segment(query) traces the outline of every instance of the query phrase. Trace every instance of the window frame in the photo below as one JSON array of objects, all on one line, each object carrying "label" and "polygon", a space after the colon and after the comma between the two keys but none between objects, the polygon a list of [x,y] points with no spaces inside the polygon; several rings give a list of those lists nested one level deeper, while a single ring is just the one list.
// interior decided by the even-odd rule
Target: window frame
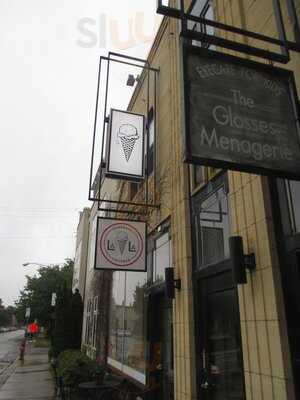
[{"label": "window frame", "polygon": [[291,181],[289,180],[285,180],[285,185],[287,201],[289,217],[290,225],[290,230],[292,235],[299,233],[300,233],[300,228],[298,231],[297,228],[297,223],[295,210],[295,206],[297,206],[296,202],[294,200],[291,185]]},{"label": "window frame", "polygon": [[168,234],[168,241],[161,246],[163,246],[167,243],[169,243],[169,267],[172,267],[173,260],[172,255],[172,244],[171,229],[171,225],[169,219],[168,219],[158,228],[150,234],[147,239],[148,246],[148,251],[147,256],[149,261],[148,266],[148,270],[147,275],[148,285],[150,288],[154,287],[165,286],[165,276],[162,281],[155,281],[155,276],[156,266],[155,259],[157,247],[156,246],[157,240],[161,239],[164,235]]},{"label": "window frame", "polygon": [[[210,0],[195,0],[191,5],[188,11],[189,15],[190,14],[194,11],[193,10],[197,5],[198,1],[204,3],[202,8],[198,16],[202,18],[206,18],[207,14],[210,10],[215,11],[213,10],[212,1]],[[209,28],[201,23],[199,23],[195,22],[192,29],[194,31],[199,31],[203,34],[208,34],[208,33],[208,29],[212,29],[212,33],[209,33],[210,35],[214,35],[214,28],[209,27]],[[194,40],[193,39],[192,44],[198,46],[199,46],[200,43],[200,47],[208,49],[209,48],[214,48],[214,46],[213,46],[208,43],[200,41]],[[199,30],[197,29],[200,28]]]},{"label": "window frame", "polygon": [[[208,168],[204,166],[198,165],[190,165],[190,176],[191,192],[193,193],[197,191],[201,188],[207,183],[208,179]],[[202,172],[203,178],[202,182],[197,182],[196,178],[197,172],[197,168],[201,168]]]},{"label": "window frame", "polygon": [[[115,271],[114,273],[124,274],[121,280],[122,292],[122,304],[112,303],[114,289],[112,288],[110,300],[110,307],[109,314],[110,312],[108,334],[108,339],[110,342],[111,332],[115,329],[116,331],[120,330],[123,332],[120,336],[121,347],[120,356],[121,360],[112,357],[109,351],[107,357],[107,364],[111,367],[115,368],[121,374],[142,385],[146,385],[147,377],[147,369],[146,365],[147,355],[147,326],[143,326],[143,334],[144,346],[143,350],[144,354],[145,370],[142,372],[127,364],[125,360],[125,344],[127,339],[126,332],[126,323],[128,329],[129,323],[128,307],[132,307],[132,305],[127,305],[128,287],[128,279],[130,279],[131,274],[139,273],[140,272],[128,271]],[[147,316],[147,305],[144,297],[143,310],[143,325]],[[116,316],[112,310],[113,305],[117,309],[122,310]],[[145,274],[145,285],[146,287],[147,277],[146,272],[142,272]]]},{"label": "window frame", "polygon": [[[199,271],[199,272],[208,270],[208,272],[212,270],[214,265],[223,264],[228,268],[229,257],[225,253],[224,259],[217,260],[216,262],[205,264],[201,262],[203,255],[199,255],[199,250],[202,246],[203,242],[199,243],[201,240],[201,234],[198,229],[201,229],[200,219],[201,209],[201,205],[212,196],[218,192],[222,187],[227,198],[228,229],[228,236],[230,236],[231,230],[230,205],[228,200],[229,186],[228,181],[228,177],[227,173],[223,173],[222,175],[218,175],[215,179],[211,180],[200,190],[192,198],[192,218],[193,224],[192,228],[193,234],[193,263],[195,272]],[[228,238],[224,237],[224,244]]]}]

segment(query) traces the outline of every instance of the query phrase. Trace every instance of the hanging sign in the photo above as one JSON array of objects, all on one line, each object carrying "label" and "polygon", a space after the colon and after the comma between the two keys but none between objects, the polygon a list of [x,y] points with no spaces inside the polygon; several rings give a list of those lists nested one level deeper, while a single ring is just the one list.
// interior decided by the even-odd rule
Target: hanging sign
[{"label": "hanging sign", "polygon": [[144,133],[145,119],[143,115],[122,111],[112,109],[110,115],[110,119],[107,138],[106,171],[106,176],[111,178],[126,179],[137,181],[144,179]]},{"label": "hanging sign", "polygon": [[185,92],[185,112],[186,124],[185,147],[185,161],[190,163],[254,173],[269,174],[295,179],[300,179],[300,163],[299,120],[293,72],[240,59],[213,51],[188,46],[184,48]]},{"label": "hanging sign", "polygon": [[146,271],[146,224],[142,222],[127,220],[121,220],[98,217],[97,222],[95,261],[95,269],[104,270],[138,271]]},{"label": "hanging sign", "polygon": [[55,306],[56,304],[57,295],[54,291],[52,294],[51,301],[51,306]]}]

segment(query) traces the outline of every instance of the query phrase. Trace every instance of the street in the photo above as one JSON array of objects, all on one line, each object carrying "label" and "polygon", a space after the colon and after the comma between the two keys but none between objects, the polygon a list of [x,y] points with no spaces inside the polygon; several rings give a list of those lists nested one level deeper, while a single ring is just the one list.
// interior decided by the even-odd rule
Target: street
[{"label": "street", "polygon": [[0,374],[9,364],[15,360],[18,355],[19,347],[20,340],[24,337],[24,331],[22,330],[18,330],[18,331],[3,333],[0,334]]}]

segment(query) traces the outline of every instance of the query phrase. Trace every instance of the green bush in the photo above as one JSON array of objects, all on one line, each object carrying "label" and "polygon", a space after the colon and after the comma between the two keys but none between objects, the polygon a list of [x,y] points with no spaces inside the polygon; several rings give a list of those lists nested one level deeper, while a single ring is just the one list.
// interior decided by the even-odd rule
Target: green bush
[{"label": "green bush", "polygon": [[69,349],[80,350],[81,346],[82,327],[83,309],[83,304],[81,296],[77,289],[74,294],[65,286],[57,293],[57,297],[55,313],[55,326],[53,330],[51,343],[53,348],[53,353],[56,358],[62,352]]},{"label": "green bush", "polygon": [[97,366],[96,362],[89,359],[86,355],[79,351],[75,350],[66,350],[59,355],[58,360],[57,375],[63,379],[64,384],[71,387],[75,387],[79,384],[86,381],[92,380],[95,375]]}]

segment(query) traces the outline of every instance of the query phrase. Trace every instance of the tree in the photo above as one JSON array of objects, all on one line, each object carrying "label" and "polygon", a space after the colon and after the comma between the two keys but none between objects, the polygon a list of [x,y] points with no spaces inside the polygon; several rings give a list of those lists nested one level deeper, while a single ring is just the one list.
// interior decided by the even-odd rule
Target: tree
[{"label": "tree", "polygon": [[55,317],[53,334],[51,335],[52,347],[52,351],[54,356],[56,357],[63,351],[71,347],[70,340],[72,335],[71,316],[71,303],[72,293],[65,284],[64,287],[58,291],[57,296],[55,311]]},{"label": "tree", "polygon": [[76,349],[80,349],[81,345],[82,329],[83,317],[83,313],[84,307],[81,295],[80,294],[78,289],[76,289],[74,294],[72,295],[71,302],[71,315],[72,321],[71,319],[72,327],[72,348]]},{"label": "tree", "polygon": [[16,303],[16,315],[19,322],[24,322],[25,318],[26,308],[30,307],[31,313],[29,322],[37,319],[39,324],[49,328],[53,312],[53,308],[51,304],[52,293],[58,293],[65,286],[67,290],[71,290],[72,282],[74,261],[70,259],[66,259],[66,260],[62,267],[57,266],[51,267],[42,267],[38,269],[38,274],[33,277],[26,276],[27,282],[23,291],[21,291],[18,301]]},{"label": "tree", "polygon": [[2,301],[0,298],[0,326],[11,326],[13,321],[13,316],[15,313],[15,308],[11,306],[9,306],[6,308],[2,305]]},{"label": "tree", "polygon": [[4,327],[9,325],[11,321],[11,317],[9,311],[7,309],[3,308],[1,308],[0,311],[0,327],[4,326]]},{"label": "tree", "polygon": [[83,318],[83,302],[80,294],[77,288],[74,294],[65,285],[62,290],[58,292],[55,313],[55,325],[52,336],[52,351],[54,356],[56,357],[65,350],[70,349],[80,349],[81,345],[82,322]]}]

